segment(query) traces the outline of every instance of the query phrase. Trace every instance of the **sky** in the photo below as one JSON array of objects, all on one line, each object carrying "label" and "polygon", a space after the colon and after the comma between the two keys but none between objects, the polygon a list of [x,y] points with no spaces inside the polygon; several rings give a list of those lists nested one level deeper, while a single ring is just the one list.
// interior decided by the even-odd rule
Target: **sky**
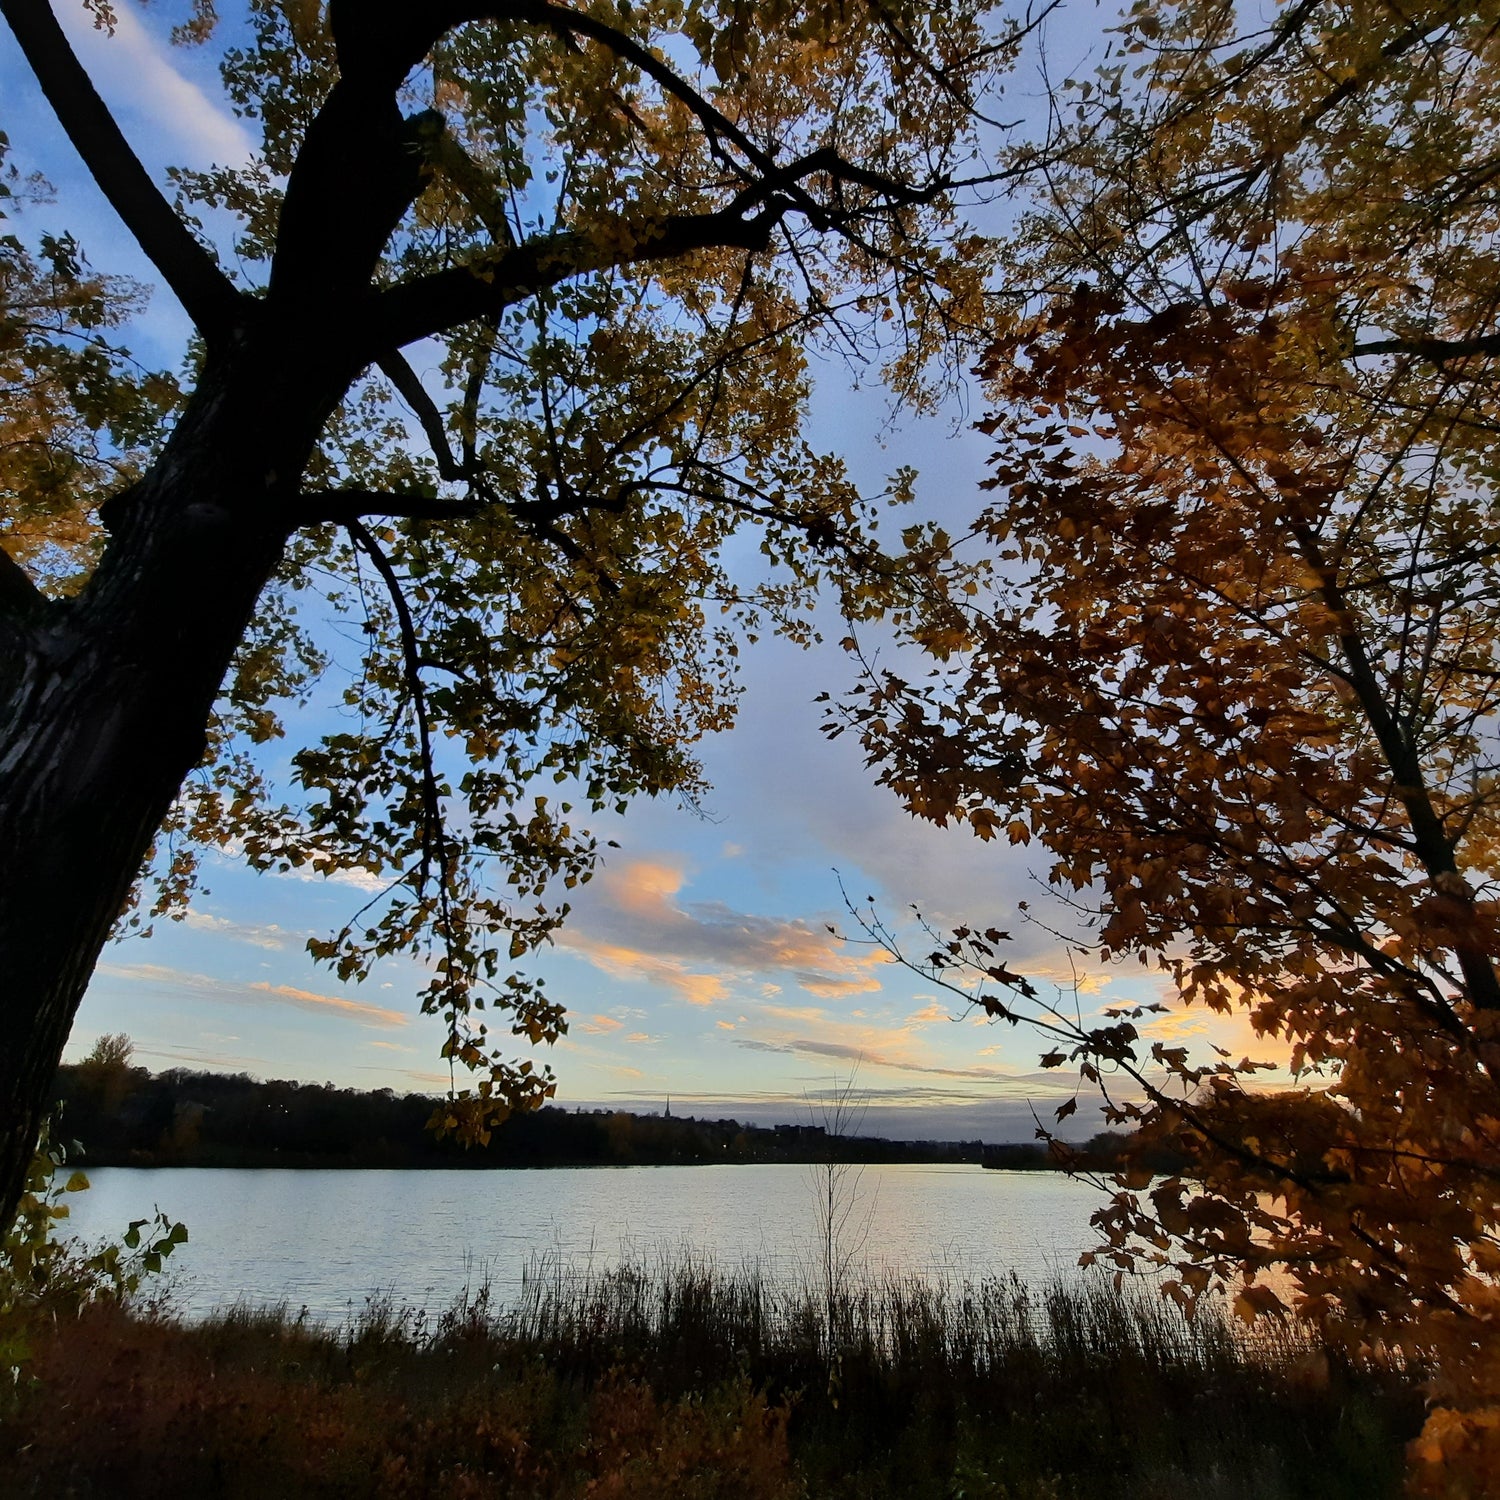
[{"label": "sky", "polygon": [[[807,652],[774,640],[747,652],[739,726],[702,747],[712,792],[698,813],[669,802],[642,802],[591,825],[600,838],[616,840],[553,946],[527,964],[571,1014],[568,1036],[537,1055],[558,1075],[558,1103],[785,1122],[809,1118],[821,1094],[855,1074],[867,1132],[912,1138],[1024,1140],[1073,1088],[1068,1070],[1040,1071],[1041,1036],[993,1023],[870,947],[829,933],[853,931],[842,893],[874,905],[917,954],[924,950],[907,914],[915,904],[939,930],[966,921],[1013,931],[1007,963],[1085,1007],[1167,998],[1161,978],[1135,965],[1102,968],[1017,912],[1017,902],[1045,903],[1045,866],[1029,851],[918,823],[872,781],[853,738],[825,739],[816,694],[850,687],[851,666],[834,646]],[[305,953],[306,939],[338,929],[367,898],[362,877],[258,876],[224,858],[206,866],[204,888],[186,917],[106,949],[64,1056],[81,1057],[101,1033],[127,1031],[146,1067],[199,1067],[402,1091],[446,1088],[441,1023],[417,1013],[415,965],[387,961],[364,984],[344,984]],[[57,0],[59,13],[126,134],[159,181],[168,162],[198,167],[247,159],[255,138],[223,102],[211,57],[166,45],[167,15],[122,4],[113,40],[91,30],[76,0]],[[876,491],[899,463],[915,465],[925,514],[963,514],[977,507],[985,447],[962,412],[892,425],[880,390],[851,391],[842,369],[820,371],[810,437],[843,456],[863,488]],[[41,170],[56,187],[56,201],[26,222],[72,228],[97,268],[155,280],[75,161],[6,35],[0,42],[0,118],[22,170]],[[158,289],[133,341],[146,362],[176,364],[189,327],[167,291]],[[1163,1036],[1204,1035],[1208,1020],[1172,1013],[1155,1023]],[[1101,1123],[1086,1097],[1069,1131],[1084,1137]],[[1237,1045],[1217,1022],[1213,1040]]]}]

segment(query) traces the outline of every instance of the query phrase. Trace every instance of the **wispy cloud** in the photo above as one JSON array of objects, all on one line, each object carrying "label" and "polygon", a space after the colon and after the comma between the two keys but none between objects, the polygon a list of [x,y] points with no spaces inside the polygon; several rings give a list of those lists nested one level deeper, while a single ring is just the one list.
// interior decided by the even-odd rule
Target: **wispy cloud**
[{"label": "wispy cloud", "polygon": [[187,1064],[194,1068],[210,1071],[218,1069],[232,1069],[236,1071],[254,1071],[264,1066],[264,1060],[258,1057],[229,1053],[211,1048],[199,1048],[184,1044],[172,1047],[156,1047],[142,1044],[135,1049],[137,1059],[146,1058],[159,1059],[175,1064]]},{"label": "wispy cloud", "polygon": [[406,1069],[402,1071],[403,1076],[413,1079],[414,1081],[446,1090],[452,1081],[447,1073],[414,1069]]},{"label": "wispy cloud", "polygon": [[[747,1050],[846,1061],[862,1068],[895,1070],[928,1076],[981,1082],[1013,1084],[1024,1079],[1029,1083],[1036,1082],[1036,1075],[1024,1075],[1014,1068],[990,1066],[953,1067],[883,1052],[866,1044],[804,1037],[792,1037],[782,1040],[737,1038],[730,1044]],[[1055,1080],[1044,1074],[1041,1078],[1047,1086],[1046,1092],[1056,1092]]]},{"label": "wispy cloud", "polygon": [[249,984],[246,989],[281,1002],[316,1011],[329,1010],[376,1025],[398,1027],[408,1025],[408,1017],[400,1012],[377,1006],[279,984],[257,981]]},{"label": "wispy cloud", "polygon": [[597,1014],[579,1024],[579,1029],[586,1033],[596,1035],[603,1035],[618,1031],[624,1026],[623,1022],[610,1016],[602,1014]]},{"label": "wispy cloud", "polygon": [[256,144],[248,131],[224,104],[214,100],[176,66],[170,45],[150,32],[129,5],[116,5],[114,36],[108,36],[96,29],[82,4],[59,6],[59,21],[107,96],[150,118],[156,128],[172,138],[176,154],[186,157],[193,165],[243,165],[251,158]]},{"label": "wispy cloud", "polygon": [[295,937],[277,924],[245,924],[221,917],[189,907],[182,919],[183,924],[191,929],[255,946],[275,950],[286,949]]},{"label": "wispy cloud", "polygon": [[105,962],[98,965],[98,972],[110,978],[149,985],[175,994],[194,996],[232,1003],[263,1003],[268,1001],[318,1013],[339,1015],[366,1025],[400,1027],[407,1025],[409,1018],[401,1012],[362,1002],[264,981],[244,982],[188,972],[150,963],[128,964]]},{"label": "wispy cloud", "polygon": [[706,1005],[727,997],[732,985],[754,981],[771,994],[780,991],[770,976],[788,978],[808,993],[831,999],[881,988],[876,972],[887,960],[883,952],[845,946],[824,928],[806,920],[742,913],[721,902],[685,902],[678,899],[685,880],[681,868],[664,860],[639,859],[601,873],[557,942],[610,975],[657,983],[693,1004]]},{"label": "wispy cloud", "polygon": [[951,1023],[954,1018],[951,1008],[934,999],[928,1002],[923,1008],[907,1018],[906,1024],[913,1027],[924,1026],[940,1022]]}]

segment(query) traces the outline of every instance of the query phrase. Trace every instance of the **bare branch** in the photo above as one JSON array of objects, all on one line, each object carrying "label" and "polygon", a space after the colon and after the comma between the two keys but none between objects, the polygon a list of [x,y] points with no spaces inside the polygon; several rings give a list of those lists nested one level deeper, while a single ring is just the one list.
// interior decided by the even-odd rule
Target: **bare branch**
[{"label": "bare branch", "polygon": [[466,477],[465,471],[454,458],[441,415],[416,374],[399,350],[393,349],[380,356],[375,362],[418,418],[438,466],[440,477],[451,482],[462,482]]},{"label": "bare branch", "polygon": [[345,523],[352,542],[369,557],[385,585],[396,615],[407,681],[418,733],[423,805],[422,848],[420,878],[425,884],[433,859],[437,859],[440,894],[446,898],[445,834],[440,795],[433,761],[429,721],[416,628],[398,576],[392,564],[368,529],[356,518]]}]

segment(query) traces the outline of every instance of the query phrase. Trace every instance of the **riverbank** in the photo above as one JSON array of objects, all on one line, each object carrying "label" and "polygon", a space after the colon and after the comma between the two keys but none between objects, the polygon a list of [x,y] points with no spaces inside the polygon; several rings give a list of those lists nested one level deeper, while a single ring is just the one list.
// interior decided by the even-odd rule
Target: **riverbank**
[{"label": "riverbank", "polygon": [[1099,1281],[1036,1292],[1004,1279],[946,1289],[904,1281],[790,1293],[698,1264],[647,1271],[627,1268],[590,1279],[534,1280],[518,1305],[498,1310],[482,1289],[434,1320],[376,1298],[338,1330],[279,1313],[231,1311],[196,1325],[95,1305],[76,1318],[36,1318],[22,1380],[0,1398],[0,1450],[12,1454],[8,1495],[384,1497],[431,1496],[725,1500],[1199,1500],[1374,1500],[1399,1494],[1403,1447],[1422,1422],[1415,1379],[1392,1369],[1358,1368],[1295,1329],[1260,1326],[1253,1342],[1215,1305],[1191,1323],[1145,1288]]}]

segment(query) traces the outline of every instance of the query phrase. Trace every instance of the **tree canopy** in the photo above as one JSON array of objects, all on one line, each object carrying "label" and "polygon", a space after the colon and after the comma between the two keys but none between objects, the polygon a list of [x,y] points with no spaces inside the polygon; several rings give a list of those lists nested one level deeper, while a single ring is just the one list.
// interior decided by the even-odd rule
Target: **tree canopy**
[{"label": "tree canopy", "polygon": [[[93,271],[71,239],[29,240],[19,212],[3,245],[0,573],[0,834],[15,873],[0,904],[0,960],[6,967],[2,1206],[14,1201],[44,1091],[95,958],[155,843],[153,912],[180,911],[203,848],[234,852],[258,869],[365,870],[387,882],[380,896],[314,951],[349,979],[394,952],[427,964],[423,1005],[448,1017],[450,1059],[483,1075],[456,1095],[447,1123],[481,1137],[496,1116],[550,1094],[550,1075],[488,1036],[483,1009],[533,1044],[558,1036],[564,1015],[514,964],[550,934],[597,852],[582,820],[639,792],[696,795],[695,739],[730,722],[739,645],[768,627],[805,638],[812,590],[832,584],[854,615],[894,604],[903,585],[869,538],[874,503],[800,433],[814,350],[874,363],[903,399],[924,403],[940,392],[944,360],[983,322],[993,249],[967,226],[963,203],[993,179],[976,154],[983,95],[1021,34],[980,4],[747,4],[740,0],[566,5],[255,0],[222,16],[207,2],[179,11],[176,42],[217,49],[227,100],[260,137],[249,163],[171,172],[170,200],[139,163],[43,0],[4,0],[0,7],[80,159],[199,333],[179,376],[142,372],[120,340],[144,289]],[[288,732],[284,709],[332,690],[342,726],[287,754],[291,784],[272,784],[265,748]],[[760,568],[732,578],[723,544],[746,526],[759,538]],[[343,619],[362,647],[341,678],[330,648]]]},{"label": "tree canopy", "polygon": [[1193,1052],[1190,1033],[1155,1006],[1109,1008],[1095,1018],[1044,998],[1005,963],[1005,933],[964,930],[942,940],[926,966],[1000,1018],[1035,1017],[1054,1037],[1046,1062],[1103,1089],[1110,1117],[1187,1156],[1188,1174],[1126,1173],[1099,1218],[1106,1264],[1159,1266],[1185,1301],[1230,1283],[1247,1318],[1290,1306],[1365,1350],[1382,1344],[1439,1371],[1413,1483],[1421,1493],[1489,1493],[1500,1479],[1500,989],[1496,977],[1500,816],[1497,477],[1500,408],[1495,17],[1485,8],[1308,2],[1284,7],[1252,34],[1241,9],[1212,3],[1136,4],[1100,71],[1058,91],[1058,153],[1007,260],[1015,308],[999,325],[984,371],[994,391],[992,501],[954,551],[921,632],[932,675],[873,670],[832,728],[851,725],[913,813],[1044,851],[1071,942],[1102,961],[1136,958],[1162,971],[1171,1000],[1247,1018],[1258,1040],[1252,1054]]}]

